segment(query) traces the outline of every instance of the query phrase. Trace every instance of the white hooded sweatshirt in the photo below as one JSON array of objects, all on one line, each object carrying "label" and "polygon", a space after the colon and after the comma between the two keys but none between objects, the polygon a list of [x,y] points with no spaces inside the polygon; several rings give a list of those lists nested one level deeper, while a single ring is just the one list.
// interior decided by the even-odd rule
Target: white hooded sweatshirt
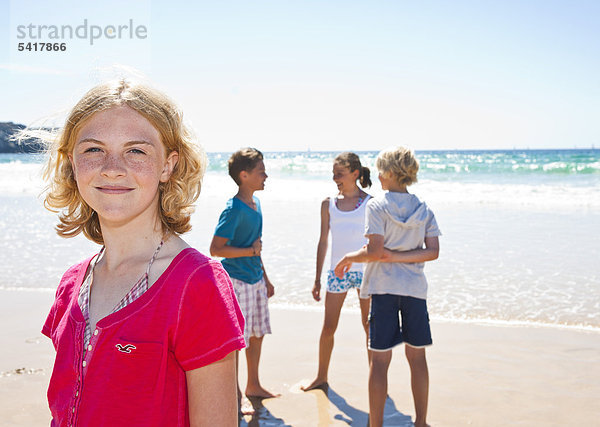
[{"label": "white hooded sweatshirt", "polygon": [[[433,212],[414,195],[407,193],[387,192],[382,196],[371,199],[367,205],[365,231],[366,236],[376,234],[384,236],[384,247],[390,250],[401,251],[423,248],[425,237],[433,237],[441,235]],[[407,296],[423,299],[427,297],[427,282],[423,271],[425,263],[394,263],[370,262],[366,264],[361,290],[361,297],[365,298],[373,294],[391,294]]]}]

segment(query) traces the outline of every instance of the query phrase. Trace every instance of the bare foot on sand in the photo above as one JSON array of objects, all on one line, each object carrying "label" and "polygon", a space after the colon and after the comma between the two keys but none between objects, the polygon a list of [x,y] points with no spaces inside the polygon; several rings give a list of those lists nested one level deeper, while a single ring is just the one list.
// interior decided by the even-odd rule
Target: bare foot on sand
[{"label": "bare foot on sand", "polygon": [[326,379],[325,380],[318,378],[316,378],[310,385],[306,386],[300,386],[301,390],[306,391],[323,388],[323,387],[328,385],[328,383]]},{"label": "bare foot on sand", "polygon": [[251,389],[246,387],[245,394],[248,398],[272,398],[279,397],[282,395],[280,394],[274,394],[265,389],[261,386],[259,386]]},{"label": "bare foot on sand", "polygon": [[239,418],[241,418],[246,415],[253,415],[255,414],[255,410],[253,406],[250,401],[246,398],[245,398],[238,402],[238,412]]},{"label": "bare foot on sand", "polygon": [[246,397],[242,396],[241,390],[238,388],[237,392],[238,408],[238,416],[241,420],[241,418],[246,415],[255,415],[255,409],[251,403]]}]

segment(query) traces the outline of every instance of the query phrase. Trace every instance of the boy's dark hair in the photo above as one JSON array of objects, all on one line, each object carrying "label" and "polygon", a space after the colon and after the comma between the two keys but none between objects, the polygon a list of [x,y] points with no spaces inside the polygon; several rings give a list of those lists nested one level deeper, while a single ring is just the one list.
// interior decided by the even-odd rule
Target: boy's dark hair
[{"label": "boy's dark hair", "polygon": [[241,171],[250,171],[255,168],[258,163],[263,160],[263,155],[258,149],[247,147],[239,150],[232,154],[228,162],[228,166],[229,174],[238,186],[241,184],[239,176]]}]

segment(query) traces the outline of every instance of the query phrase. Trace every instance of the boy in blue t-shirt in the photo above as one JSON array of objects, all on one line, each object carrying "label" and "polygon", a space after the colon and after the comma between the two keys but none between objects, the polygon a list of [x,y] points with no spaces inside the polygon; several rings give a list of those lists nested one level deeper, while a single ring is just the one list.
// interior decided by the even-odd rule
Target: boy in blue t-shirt
[{"label": "boy in blue t-shirt", "polygon": [[[255,191],[263,190],[267,176],[262,153],[254,148],[245,148],[233,153],[228,162],[230,175],[239,187],[237,194],[227,202],[226,208],[221,214],[210,247],[211,256],[223,257],[222,263],[231,278],[245,321],[244,336],[246,344],[246,355],[248,370],[248,377],[245,395],[249,397],[271,398],[277,396],[262,387],[259,380],[259,363],[263,338],[265,334],[271,334],[268,300],[274,293],[274,288],[267,276],[261,258],[262,216],[259,199],[253,195]],[[238,383],[238,396],[242,395]]]}]

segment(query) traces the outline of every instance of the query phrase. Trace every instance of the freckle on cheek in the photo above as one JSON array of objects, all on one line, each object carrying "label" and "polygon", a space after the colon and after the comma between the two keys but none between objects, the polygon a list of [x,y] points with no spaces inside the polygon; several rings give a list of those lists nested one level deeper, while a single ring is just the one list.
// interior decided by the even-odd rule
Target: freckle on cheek
[{"label": "freckle on cheek", "polygon": [[147,163],[141,162],[139,163],[134,163],[130,165],[131,170],[135,172],[136,173],[140,173],[147,174],[151,172],[153,168],[149,165]]},{"label": "freckle on cheek", "polygon": [[95,162],[87,160],[80,160],[76,162],[76,170],[80,172],[89,170],[93,168]]}]

